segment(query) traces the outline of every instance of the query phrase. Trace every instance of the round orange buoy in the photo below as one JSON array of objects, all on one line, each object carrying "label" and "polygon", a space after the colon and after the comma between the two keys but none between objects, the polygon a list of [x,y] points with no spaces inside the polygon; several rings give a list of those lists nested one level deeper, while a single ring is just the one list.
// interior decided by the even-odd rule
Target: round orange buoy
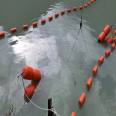
[{"label": "round orange buoy", "polygon": [[31,83],[33,85],[36,87],[37,87],[40,81],[38,81],[32,80]]},{"label": "round orange buoy", "polygon": [[5,32],[0,32],[0,39],[1,39],[5,37]]},{"label": "round orange buoy", "polygon": [[92,0],[89,2],[93,3],[97,0]]},{"label": "round orange buoy", "polygon": [[88,6],[89,5],[85,3],[84,6],[84,8],[87,8]]},{"label": "round orange buoy", "polygon": [[90,0],[89,2],[87,2],[88,5],[92,5],[91,4]]},{"label": "round orange buoy", "polygon": [[36,81],[40,81],[41,79],[41,74],[39,70],[37,69],[33,69],[33,73],[32,80]]},{"label": "round orange buoy", "polygon": [[102,42],[100,43],[104,42],[106,36],[105,32],[101,32],[101,33],[98,37],[98,42]]},{"label": "round orange buoy", "polygon": [[53,19],[53,17],[51,16],[50,17],[49,15],[48,20],[50,23]]},{"label": "round orange buoy", "polygon": [[46,20],[44,19],[41,20],[41,25],[45,25],[46,24]]},{"label": "round orange buoy", "polygon": [[78,8],[81,10],[84,8],[82,5]]},{"label": "round orange buoy", "polygon": [[15,26],[14,28],[12,28],[10,29],[10,33],[14,34],[15,32],[16,34],[17,30]]},{"label": "round orange buoy", "polygon": [[22,70],[22,74],[21,74],[23,78],[24,79],[28,80],[32,80],[33,74],[33,68],[29,66],[25,66]]},{"label": "round orange buoy", "polygon": [[86,87],[88,91],[91,89],[93,81],[93,78],[91,77],[90,76],[86,83]]},{"label": "round orange buoy", "polygon": [[61,11],[61,15],[62,17],[65,13],[65,11]]},{"label": "round orange buoy", "polygon": [[95,77],[98,71],[98,65],[95,65],[92,70],[93,77],[94,75]]},{"label": "round orange buoy", "polygon": [[116,37],[114,37],[113,40],[114,43],[116,43]]},{"label": "round orange buoy", "polygon": [[111,26],[110,25],[106,25],[103,30],[106,35],[108,35],[111,30]]},{"label": "round orange buoy", "polygon": [[67,9],[67,13],[71,13],[71,9]]},{"label": "round orange buoy", "polygon": [[58,18],[59,16],[59,14],[57,12],[55,15],[55,18]]},{"label": "round orange buoy", "polygon": [[38,26],[38,22],[33,22],[32,24],[33,28],[36,28]]},{"label": "round orange buoy", "polygon": [[72,116],[76,116],[76,112],[72,112],[71,115]]},{"label": "round orange buoy", "polygon": [[79,98],[78,102],[79,108],[82,108],[86,100],[86,93],[84,91]]},{"label": "round orange buoy", "polygon": [[73,7],[73,11],[77,11],[79,9],[77,7]]},{"label": "round orange buoy", "polygon": [[98,59],[98,64],[101,65],[104,63],[104,56],[100,56]]},{"label": "round orange buoy", "polygon": [[29,85],[25,88],[24,97],[25,102],[29,102],[32,98],[34,93],[35,93],[35,89],[36,89],[34,85],[31,84]]},{"label": "round orange buoy", "polygon": [[105,52],[105,57],[106,57],[110,56],[111,52],[110,48],[109,50],[108,48]]},{"label": "round orange buoy", "polygon": [[25,31],[27,31],[29,27],[28,24],[26,24],[22,26],[22,29]]},{"label": "round orange buoy", "polygon": [[110,44],[113,43],[113,38],[112,37],[108,37],[106,41],[109,45]]},{"label": "round orange buoy", "polygon": [[116,47],[116,44],[114,43],[112,43],[111,45],[111,49],[113,52]]},{"label": "round orange buoy", "polygon": [[39,70],[37,69],[35,69],[29,66],[25,66],[22,70],[22,74],[21,74],[23,78],[24,79],[29,80],[40,81],[41,79],[41,74]]},{"label": "round orange buoy", "polygon": [[116,36],[116,30],[115,28],[114,33]]}]

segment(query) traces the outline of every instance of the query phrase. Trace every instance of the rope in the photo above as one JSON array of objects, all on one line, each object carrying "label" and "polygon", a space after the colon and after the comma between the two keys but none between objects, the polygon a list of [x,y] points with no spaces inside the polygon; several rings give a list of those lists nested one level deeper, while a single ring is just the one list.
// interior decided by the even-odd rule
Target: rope
[{"label": "rope", "polygon": [[81,29],[79,29],[77,33],[78,36],[77,37],[75,40],[73,45],[70,51],[71,52],[67,58],[67,63],[68,63],[71,57],[75,47],[76,47],[76,43],[77,45],[76,41],[78,41],[79,37],[79,36]]},{"label": "rope", "polygon": [[[44,108],[34,103],[27,95],[28,94],[25,94],[27,98],[34,107],[40,110],[47,111],[51,111],[58,116],[62,116],[60,114],[55,111],[51,109]],[[22,80],[23,88],[25,91],[25,86],[23,78],[20,80]]]}]

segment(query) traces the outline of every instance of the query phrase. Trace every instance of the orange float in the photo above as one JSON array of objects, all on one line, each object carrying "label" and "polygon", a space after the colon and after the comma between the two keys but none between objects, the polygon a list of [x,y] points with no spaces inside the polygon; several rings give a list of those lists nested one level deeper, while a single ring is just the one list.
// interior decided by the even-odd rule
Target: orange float
[{"label": "orange float", "polygon": [[16,34],[17,30],[15,26],[14,28],[12,28],[10,29],[10,33],[14,34],[15,32]]},{"label": "orange float", "polygon": [[96,75],[98,71],[98,65],[96,65],[92,68],[92,72],[93,76],[97,76]]},{"label": "orange float", "polygon": [[50,23],[53,19],[53,17],[51,16],[50,17],[49,15],[48,20]]},{"label": "orange float", "polygon": [[26,80],[31,80],[31,84],[29,85],[25,88],[24,99],[26,102],[29,102],[29,99],[31,99],[35,91],[35,90],[37,87],[41,79],[41,74],[39,70],[40,69],[36,69],[29,66],[25,66],[22,70],[21,77]]},{"label": "orange float", "polygon": [[67,13],[71,13],[71,9],[67,9]]},{"label": "orange float", "polygon": [[108,37],[106,41],[109,45],[110,44],[113,43],[113,38],[112,37]]},{"label": "orange float", "polygon": [[108,35],[111,30],[111,26],[110,25],[106,25],[103,30],[106,35]]},{"label": "orange float", "polygon": [[22,26],[22,29],[25,31],[27,31],[29,27],[28,24],[26,24]]},{"label": "orange float", "polygon": [[108,48],[105,52],[105,57],[109,57],[111,53],[111,50],[109,49]]},{"label": "orange float", "polygon": [[41,20],[41,25],[45,25],[46,24],[46,20],[44,19]]},{"label": "orange float", "polygon": [[0,39],[1,39],[5,37],[5,32],[0,32]]},{"label": "orange float", "polygon": [[84,6],[84,8],[87,8],[88,6],[89,5],[85,3]]},{"label": "orange float", "polygon": [[62,17],[65,13],[65,11],[61,11],[61,15]]},{"label": "orange float", "polygon": [[33,28],[36,28],[38,26],[38,22],[33,22],[32,24]]},{"label": "orange float", "polygon": [[100,56],[98,59],[98,64],[101,65],[104,63],[104,56]]},{"label": "orange float", "polygon": [[115,28],[114,33],[116,36],[116,30]]},{"label": "orange float", "polygon": [[56,18],[60,17],[59,16],[59,14],[57,13],[53,16]]},{"label": "orange float", "polygon": [[93,81],[93,78],[91,77],[90,76],[86,83],[86,87],[88,91],[91,89]]},{"label": "orange float", "polygon": [[91,4],[90,0],[89,2],[87,2],[88,5],[92,5]]},{"label": "orange float", "polygon": [[102,42],[100,43],[104,42],[106,36],[105,32],[101,32],[101,33],[98,37],[98,42]]},{"label": "orange float", "polygon": [[86,100],[86,93],[84,91],[79,98],[78,102],[79,108],[82,108]]},{"label": "orange float", "polygon": [[111,49],[113,52],[116,47],[116,44],[114,43],[112,43],[111,45]]},{"label": "orange float", "polygon": [[72,116],[76,116],[76,112],[72,112],[71,115]]},{"label": "orange float", "polygon": [[36,88],[34,85],[31,84],[29,85],[25,88],[24,94],[24,98],[25,102],[27,102],[28,103],[32,98],[35,92]]},{"label": "orange float", "polygon": [[84,8],[82,5],[78,8],[81,10]]},{"label": "orange float", "polygon": [[79,9],[77,7],[72,7],[74,8],[71,10],[76,11]]}]

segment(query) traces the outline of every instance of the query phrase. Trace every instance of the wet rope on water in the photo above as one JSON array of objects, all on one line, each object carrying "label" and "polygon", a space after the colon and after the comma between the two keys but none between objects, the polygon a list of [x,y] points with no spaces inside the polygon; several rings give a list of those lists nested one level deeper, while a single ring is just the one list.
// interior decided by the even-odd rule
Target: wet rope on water
[{"label": "wet rope on water", "polygon": [[[55,116],[61,116],[59,113],[58,114],[54,108],[53,110],[51,109],[44,108],[34,103],[27,95],[28,94],[25,94],[30,103],[36,108],[40,110],[47,111],[51,111],[55,114],[57,115]],[[22,83],[24,91],[25,91],[25,86],[23,78],[21,79],[22,81]]]},{"label": "wet rope on water", "polygon": [[70,50],[69,56],[67,58],[67,64],[70,60],[72,55],[75,48],[77,44],[77,42],[79,38],[80,32],[82,32],[82,30],[80,28],[77,33],[77,37],[74,41],[74,44],[73,44],[71,49]]}]

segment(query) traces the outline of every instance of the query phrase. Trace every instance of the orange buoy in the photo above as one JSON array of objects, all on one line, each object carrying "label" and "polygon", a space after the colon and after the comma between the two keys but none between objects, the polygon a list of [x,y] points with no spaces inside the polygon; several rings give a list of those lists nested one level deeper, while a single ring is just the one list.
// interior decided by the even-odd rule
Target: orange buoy
[{"label": "orange buoy", "polygon": [[114,33],[116,36],[116,30],[115,28]]},{"label": "orange buoy", "polygon": [[106,41],[109,45],[110,44],[113,43],[113,38],[112,37],[108,37]]},{"label": "orange buoy", "polygon": [[93,81],[93,78],[91,77],[89,77],[86,83],[86,87],[88,91],[91,89]]},{"label": "orange buoy", "polygon": [[28,24],[26,24],[22,26],[22,29],[25,31],[27,31],[29,27]]},{"label": "orange buoy", "polygon": [[46,24],[46,20],[44,19],[41,20],[41,25],[45,25]]},{"label": "orange buoy", "polygon": [[32,80],[36,81],[40,81],[41,79],[41,74],[39,70],[40,69],[33,69],[33,73]]},{"label": "orange buoy", "polygon": [[88,6],[88,4],[86,2],[84,5],[84,8],[87,8]]},{"label": "orange buoy", "polygon": [[23,78],[24,79],[29,80],[40,81],[41,79],[41,74],[39,70],[40,69],[35,69],[29,66],[25,66],[22,70],[22,74],[21,74]]},{"label": "orange buoy", "polygon": [[105,57],[106,57],[110,56],[111,52],[110,48],[109,50],[108,48],[105,52]]},{"label": "orange buoy", "polygon": [[86,93],[84,91],[79,98],[78,102],[79,108],[82,108],[86,100]]},{"label": "orange buoy", "polygon": [[58,18],[59,16],[59,14],[57,12],[54,16],[56,17],[54,18]]},{"label": "orange buoy", "polygon": [[76,11],[79,9],[77,7],[72,7],[74,8],[71,10]]},{"label": "orange buoy", "polygon": [[103,30],[106,35],[108,35],[111,30],[111,26],[110,25],[106,25]]},{"label": "orange buoy", "polygon": [[24,79],[28,80],[32,80],[33,74],[33,68],[29,66],[25,66],[22,70],[22,74],[21,74],[23,78]]},{"label": "orange buoy", "polygon": [[38,22],[33,22],[32,24],[33,28],[36,28],[38,26]]},{"label": "orange buoy", "polygon": [[32,99],[34,92],[35,94],[35,89],[36,89],[34,85],[31,84],[29,85],[25,88],[24,95],[24,99],[26,103],[27,101],[27,103]]},{"label": "orange buoy", "polygon": [[50,17],[49,15],[48,20],[50,23],[53,19],[53,17],[51,16]]},{"label": "orange buoy", "polygon": [[88,5],[92,5],[91,4],[90,0],[89,2],[87,2]]},{"label": "orange buoy", "polygon": [[84,8],[81,4],[81,6],[79,6],[79,9],[82,10]]},{"label": "orange buoy", "polygon": [[67,13],[71,13],[71,9],[67,9]]},{"label": "orange buoy", "polygon": [[94,75],[95,77],[98,71],[98,65],[95,65],[92,70],[93,77]]},{"label": "orange buoy", "polygon": [[72,116],[76,116],[76,112],[72,112],[71,115]]},{"label": "orange buoy", "polygon": [[61,15],[62,17],[65,13],[65,11],[61,11]]},{"label": "orange buoy", "polygon": [[98,64],[101,65],[104,63],[104,56],[100,56],[98,59]]},{"label": "orange buoy", "polygon": [[99,34],[98,38],[98,42],[102,42],[100,43],[104,42],[106,36],[105,32],[101,32],[101,34]]},{"label": "orange buoy", "polygon": [[93,3],[97,0],[92,0],[89,2]]},{"label": "orange buoy", "polygon": [[31,84],[35,86],[35,89],[37,87],[40,81],[37,81],[33,80],[32,79]]},{"label": "orange buoy", "polygon": [[113,40],[114,43],[116,43],[116,37],[114,37]]},{"label": "orange buoy", "polygon": [[0,32],[0,39],[1,39],[5,37],[5,32]]},{"label": "orange buoy", "polygon": [[114,43],[112,43],[111,45],[111,49],[113,52],[116,47],[116,44]]},{"label": "orange buoy", "polygon": [[10,29],[10,33],[14,34],[15,32],[16,34],[17,30],[15,26],[14,28],[12,28]]}]

